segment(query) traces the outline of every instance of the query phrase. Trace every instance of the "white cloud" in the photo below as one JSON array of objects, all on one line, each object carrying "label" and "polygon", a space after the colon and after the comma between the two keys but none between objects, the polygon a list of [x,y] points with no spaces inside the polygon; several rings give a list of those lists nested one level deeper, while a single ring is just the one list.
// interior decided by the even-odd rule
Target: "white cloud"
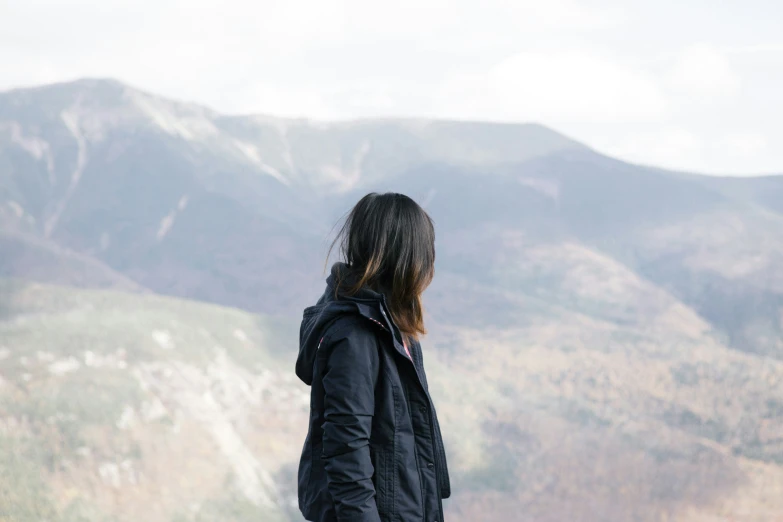
[{"label": "white cloud", "polygon": [[765,164],[765,159],[769,153],[769,142],[764,134],[753,131],[734,131],[729,128],[717,129],[712,133],[700,133],[684,128],[668,127],[646,132],[628,133],[599,137],[597,141],[600,149],[610,154],[632,161],[676,170],[720,172],[726,174],[761,174],[768,170]]},{"label": "white cloud", "polygon": [[0,0],[0,88],[73,79],[85,76],[110,76],[170,97],[203,103],[221,111],[333,118],[384,116],[433,116],[479,119],[536,121],[551,126],[602,150],[647,163],[718,172],[782,171],[783,68],[779,24],[783,9],[767,5],[768,19],[745,24],[755,0],[704,13],[672,0],[650,3],[613,0],[400,0],[396,2],[369,0]]},{"label": "white cloud", "polygon": [[763,54],[774,53],[783,55],[783,44],[779,43],[762,43],[758,44],[741,46],[730,46],[726,48],[724,52],[731,54]]},{"label": "white cloud", "polygon": [[665,167],[677,167],[687,170],[693,168],[703,161],[702,155],[705,151],[705,141],[696,134],[686,129],[673,127],[647,132],[638,132],[623,136],[613,136],[604,139],[601,148],[608,153],[642,163],[648,162],[648,158],[653,157],[657,158],[657,165]]},{"label": "white cloud", "polygon": [[725,55],[713,46],[701,43],[687,47],[679,55],[674,66],[668,74],[666,79],[669,87],[679,94],[685,94],[696,102],[711,101],[736,94],[740,86],[740,79],[734,71]]},{"label": "white cloud", "polygon": [[450,114],[468,118],[488,118],[504,120],[540,121],[558,123],[592,121],[611,122],[660,120],[667,108],[667,103],[654,78],[642,71],[622,66],[608,58],[581,50],[547,52],[525,52],[519,53],[486,70],[455,76],[448,81],[438,96],[440,111],[444,116]]},{"label": "white cloud", "polygon": [[731,132],[718,141],[717,145],[728,153],[737,158],[744,161],[751,161],[756,157],[765,153],[769,144],[767,139],[761,132],[749,131],[747,132]]},{"label": "white cloud", "polygon": [[338,119],[343,116],[330,100],[332,93],[321,89],[312,89],[307,86],[284,88],[261,81],[249,83],[238,87],[232,92],[231,99],[224,102],[225,111],[232,113],[238,113],[269,114],[325,120]]}]

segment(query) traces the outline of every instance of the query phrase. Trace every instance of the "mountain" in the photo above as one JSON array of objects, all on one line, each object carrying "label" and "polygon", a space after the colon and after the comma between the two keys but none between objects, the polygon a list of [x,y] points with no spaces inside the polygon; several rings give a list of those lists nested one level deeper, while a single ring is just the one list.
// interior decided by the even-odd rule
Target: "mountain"
[{"label": "mountain", "polygon": [[[435,281],[426,295],[430,333],[423,343],[454,476],[455,497],[446,503],[449,521],[771,521],[783,510],[783,176],[723,179],[637,166],[609,158],[542,126],[417,120],[318,122],[255,116],[225,116],[199,106],[167,100],[109,80],[83,81],[0,93],[0,277],[7,278],[0,288],[0,414],[8,444],[4,462],[24,462],[23,482],[0,477],[0,489],[17,520],[49,518],[67,520],[296,520],[293,478],[307,413],[306,388],[291,380],[299,315],[322,291],[324,258],[333,224],[362,194],[375,189],[405,192],[423,203],[436,222],[438,258]],[[113,360],[112,372],[93,371],[87,352]],[[144,417],[157,396],[172,419]],[[177,427],[191,426],[194,439],[178,451]],[[284,395],[268,402],[269,384]],[[88,389],[89,398],[69,398]]]},{"label": "mountain", "polygon": [[[224,117],[206,109],[161,99],[112,81],[86,80],[79,82],[0,94],[0,214],[4,228],[19,231],[53,242],[63,248],[90,255],[153,291],[245,307],[254,310],[296,310],[318,279],[310,267],[319,257],[331,223],[324,216],[334,217],[328,198],[358,192],[381,180],[387,181],[421,163],[440,162],[480,166],[521,160],[580,145],[542,127],[434,122],[366,122],[326,124],[255,117]],[[266,294],[272,289],[284,300],[271,303]],[[289,266],[285,273],[276,272],[282,261]]]}]

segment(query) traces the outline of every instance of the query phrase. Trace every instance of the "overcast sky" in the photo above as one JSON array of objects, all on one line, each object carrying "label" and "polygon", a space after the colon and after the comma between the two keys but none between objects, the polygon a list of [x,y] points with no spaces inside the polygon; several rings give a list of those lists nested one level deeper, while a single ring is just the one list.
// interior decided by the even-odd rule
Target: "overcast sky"
[{"label": "overcast sky", "polygon": [[324,119],[387,116],[415,116],[543,123],[612,155],[642,163],[714,173],[783,173],[783,2],[779,0],[341,0],[0,0],[0,89],[88,77],[113,77],[166,96],[202,103],[229,113],[263,113]]}]

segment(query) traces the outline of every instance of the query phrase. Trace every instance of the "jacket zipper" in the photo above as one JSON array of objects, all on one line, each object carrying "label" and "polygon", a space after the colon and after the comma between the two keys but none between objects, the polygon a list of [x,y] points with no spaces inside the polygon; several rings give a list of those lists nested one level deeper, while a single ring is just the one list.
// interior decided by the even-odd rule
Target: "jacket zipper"
[{"label": "jacket zipper", "polygon": [[[444,522],[443,508],[441,494],[441,484],[439,472],[440,447],[437,440],[434,422],[432,412],[434,408],[431,400],[428,396],[428,401],[429,405],[428,412],[430,432],[433,448],[434,467],[436,482],[435,486],[439,510],[437,516],[437,522]],[[420,483],[422,490],[422,502],[424,502],[423,480],[422,471],[419,465],[418,450],[414,443],[414,453],[416,457],[417,469],[419,475]],[[414,370],[418,378],[418,369],[412,356],[411,361],[414,366]],[[406,402],[409,402],[407,397],[408,393],[405,389]]]},{"label": "jacket zipper", "polygon": [[433,443],[434,459],[434,467],[436,482],[436,495],[437,493],[439,511],[438,514],[438,522],[443,522],[443,508],[441,494],[441,483],[439,473],[439,466],[438,462],[439,458],[439,449],[438,444],[436,441],[436,436],[433,422],[432,421],[432,416],[430,413],[430,430]]},{"label": "jacket zipper", "polygon": [[[433,451],[434,467],[436,482],[436,493],[438,501],[438,507],[439,509],[437,518],[438,522],[444,522],[443,508],[441,495],[440,464],[440,445],[437,438],[435,427],[433,411],[434,411],[434,406],[430,397],[429,396],[429,392],[425,390],[429,404],[428,413]],[[416,368],[417,374],[419,370]],[[414,362],[414,367],[416,366]]]},{"label": "jacket zipper", "polygon": [[[424,513],[425,505],[424,500],[425,498],[424,483],[421,466],[418,463],[420,462],[419,458],[419,454],[418,450],[417,445],[414,440],[413,450],[414,448],[414,455],[419,481],[422,505],[422,513]],[[406,402],[406,404],[410,404],[408,396],[409,396],[409,392],[406,386],[403,386],[404,399]],[[413,426],[413,421],[412,417],[413,413],[408,407],[409,411],[409,420]],[[414,431],[414,438],[416,436]]]},{"label": "jacket zipper", "polygon": [[[434,405],[429,394],[428,390],[424,389],[428,402],[428,417],[433,450],[433,463],[435,474],[436,482],[435,486],[439,509],[437,517],[437,522],[444,522],[443,508],[441,495],[440,464],[440,447],[436,433],[433,413],[434,409]],[[419,369],[416,361],[411,355],[411,361],[418,379],[423,384],[423,380],[419,374]],[[411,353],[416,353],[414,349]]]}]

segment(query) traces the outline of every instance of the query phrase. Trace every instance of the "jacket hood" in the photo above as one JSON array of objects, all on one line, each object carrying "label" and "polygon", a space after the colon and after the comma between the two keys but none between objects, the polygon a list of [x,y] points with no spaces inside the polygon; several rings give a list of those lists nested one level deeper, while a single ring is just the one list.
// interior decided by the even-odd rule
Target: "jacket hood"
[{"label": "jacket hood", "polygon": [[399,331],[390,319],[385,295],[364,287],[356,295],[348,296],[337,292],[341,281],[351,286],[346,263],[335,263],[326,282],[326,289],[316,304],[305,309],[300,329],[300,342],[299,353],[296,364],[296,374],[306,385],[311,385],[314,377],[314,363],[319,346],[329,326],[339,318],[349,315],[359,315],[367,318],[384,328],[394,332],[395,340],[401,340]]}]

